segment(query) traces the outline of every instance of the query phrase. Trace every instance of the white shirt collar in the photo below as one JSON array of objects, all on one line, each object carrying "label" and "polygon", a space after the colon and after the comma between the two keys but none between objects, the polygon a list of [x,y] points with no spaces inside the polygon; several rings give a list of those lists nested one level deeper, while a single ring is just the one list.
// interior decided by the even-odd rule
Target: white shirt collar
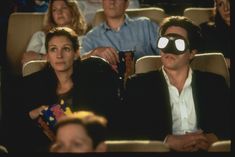
[{"label": "white shirt collar", "polygon": [[[192,80],[192,76],[193,72],[190,66],[189,68],[188,77],[187,78],[184,84],[184,85],[183,89],[191,85]],[[173,86],[170,82],[169,78],[165,70],[164,71],[164,66],[162,66],[162,70],[166,81],[168,86]]]}]

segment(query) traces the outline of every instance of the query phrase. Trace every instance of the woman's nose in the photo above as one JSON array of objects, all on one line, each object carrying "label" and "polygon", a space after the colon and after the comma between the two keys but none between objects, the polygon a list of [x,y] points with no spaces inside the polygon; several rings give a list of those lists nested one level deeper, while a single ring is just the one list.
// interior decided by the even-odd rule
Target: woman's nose
[{"label": "woman's nose", "polygon": [[62,55],[62,50],[58,50],[56,54],[57,59],[58,58],[62,58],[63,54]]}]

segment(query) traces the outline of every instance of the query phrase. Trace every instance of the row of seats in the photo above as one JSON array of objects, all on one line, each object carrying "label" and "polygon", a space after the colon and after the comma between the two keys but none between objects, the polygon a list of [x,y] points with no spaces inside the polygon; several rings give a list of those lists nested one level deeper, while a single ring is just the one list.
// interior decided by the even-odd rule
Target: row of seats
[{"label": "row of seats", "polygon": [[[127,13],[130,17],[134,17],[145,16],[149,18],[158,24],[167,16],[168,16],[162,8],[152,7],[148,8],[144,8],[132,9],[127,9]],[[213,17],[213,12],[214,8],[186,8],[183,13],[183,16],[185,16],[192,20],[198,25],[204,22],[209,21],[210,18]],[[105,20],[104,13],[103,9],[101,9],[96,12],[92,25],[93,27],[97,25]]]},{"label": "row of seats", "polygon": [[[21,61],[22,55],[25,51],[28,43],[33,33],[41,29],[42,28],[44,13],[20,13],[18,12],[11,14],[9,20],[7,38],[7,49],[6,47],[7,54],[8,66],[12,74],[21,75],[22,69]],[[128,9],[127,12],[131,17],[145,16],[149,18],[157,23],[161,22],[163,18],[167,16],[163,9],[155,7],[151,8]],[[198,24],[203,22],[208,21],[213,12],[213,8],[189,8],[184,10],[184,15],[188,17],[194,21]],[[92,24],[94,26],[98,25],[104,18],[103,11],[99,10],[96,14]]]},{"label": "row of seats", "polygon": [[[108,151],[111,152],[170,152],[170,148],[165,144],[161,141],[156,141],[134,140],[130,140],[126,141],[120,140],[122,141],[106,141],[106,143],[108,147]],[[230,152],[231,150],[231,140],[222,140],[224,141],[219,141],[215,142],[208,148],[208,152]]]},{"label": "row of seats", "polygon": [[[229,87],[230,85],[230,78],[228,68],[224,57],[223,54],[219,53],[205,53],[203,54],[196,54],[195,58],[191,61],[191,67],[195,70],[210,72],[220,75],[224,77]],[[136,61],[135,68],[135,73],[144,73],[155,70],[159,69],[162,65],[161,61],[160,56],[152,55],[154,56],[145,56],[140,58]],[[31,74],[40,70],[45,66],[47,61],[45,60],[36,60],[34,61],[30,61],[23,66],[22,71],[23,76],[26,76]]]},{"label": "row of seats", "polygon": [[[170,152],[170,149],[167,144],[165,144],[161,141],[157,141],[139,140],[117,140],[113,141],[105,141],[105,144],[106,142],[108,152]],[[214,143],[209,147],[208,152],[230,152],[231,150],[231,140],[226,140],[222,141],[218,141]],[[4,147],[0,145],[0,153],[8,153],[7,149]]]}]

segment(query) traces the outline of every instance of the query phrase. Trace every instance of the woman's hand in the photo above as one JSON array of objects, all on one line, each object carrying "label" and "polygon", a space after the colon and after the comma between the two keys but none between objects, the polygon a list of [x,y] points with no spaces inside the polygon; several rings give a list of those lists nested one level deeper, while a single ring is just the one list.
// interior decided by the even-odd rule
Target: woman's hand
[{"label": "woman's hand", "polygon": [[39,117],[39,116],[42,112],[42,111],[47,109],[48,107],[49,106],[45,106],[43,105],[39,107],[30,111],[29,114],[29,115],[31,119],[35,119]]}]

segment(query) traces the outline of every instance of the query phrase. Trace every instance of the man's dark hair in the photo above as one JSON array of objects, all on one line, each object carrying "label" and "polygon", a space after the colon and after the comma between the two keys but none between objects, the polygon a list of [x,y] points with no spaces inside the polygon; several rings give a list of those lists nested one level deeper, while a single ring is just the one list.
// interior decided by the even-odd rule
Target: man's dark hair
[{"label": "man's dark hair", "polygon": [[162,21],[159,32],[160,36],[163,36],[168,28],[172,26],[175,26],[184,28],[187,32],[188,39],[189,45],[190,50],[196,49],[199,50],[201,48],[202,44],[202,38],[201,31],[200,27],[195,24],[194,22],[187,18],[183,16],[171,16],[166,18]]},{"label": "man's dark hair", "polygon": [[92,140],[93,148],[95,148],[97,147],[99,143],[104,142],[106,139],[107,133],[107,129],[106,124],[107,126],[107,121],[104,117],[96,115],[92,112],[88,111],[79,111],[65,117],[60,120],[59,121],[56,125],[55,128],[56,132],[57,132],[59,128],[69,124],[74,124],[83,126],[86,131],[88,135]]}]

